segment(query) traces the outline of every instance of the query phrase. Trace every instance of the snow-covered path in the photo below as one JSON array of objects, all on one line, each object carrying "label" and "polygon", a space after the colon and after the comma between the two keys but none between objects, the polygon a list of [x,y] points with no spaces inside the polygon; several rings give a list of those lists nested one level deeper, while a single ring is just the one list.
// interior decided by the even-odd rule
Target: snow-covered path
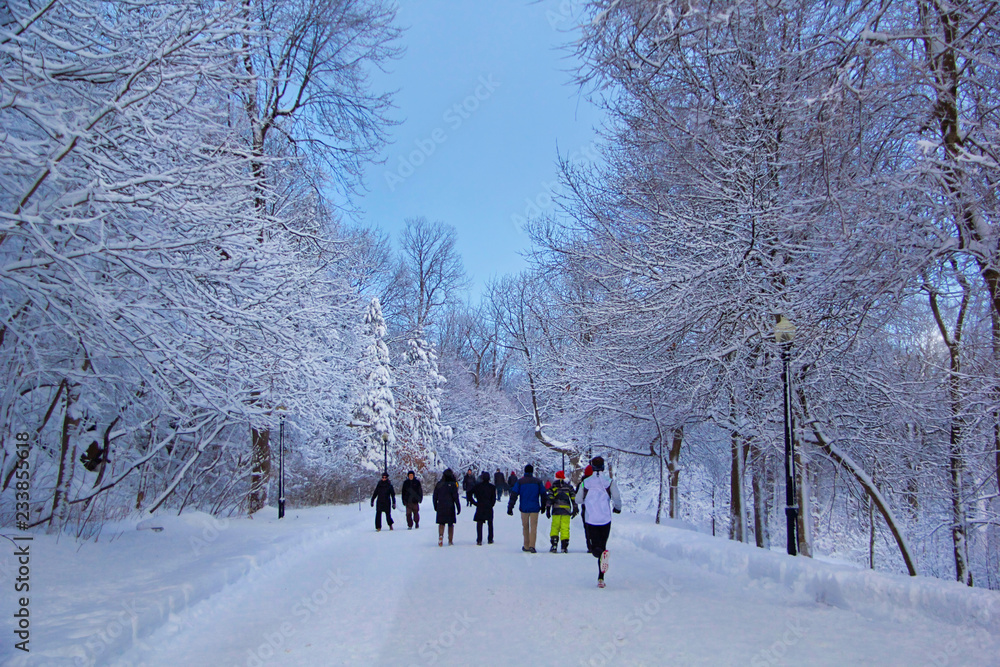
[{"label": "snow-covered path", "polygon": [[[218,521],[199,513],[153,519],[163,531],[135,530],[135,523],[123,522],[95,545],[36,535],[32,548],[32,653],[15,652],[7,640],[0,648],[0,663],[15,665],[121,665],[234,667],[272,665],[494,665],[527,664],[615,665],[1000,665],[1000,595],[938,580],[888,575],[764,551],[674,527],[655,526],[650,518],[625,514],[615,518],[609,547],[613,556],[606,590],[596,589],[596,560],[583,551],[582,525],[574,520],[570,554],[547,554],[547,520],[540,521],[539,554],[520,552],[520,519],[497,513],[495,545],[478,547],[469,510],[460,515],[455,546],[438,548],[430,505],[425,503],[423,528],[407,532],[401,511],[395,513],[397,530],[374,532],[372,510],[354,505],[293,510],[279,522],[272,507],[249,519]],[[11,637],[11,613],[4,609],[0,632]],[[0,571],[11,572],[11,554],[0,556]]]},{"label": "snow-covered path", "polygon": [[[606,590],[596,589],[596,560],[582,551],[582,527],[575,521],[571,554],[523,554],[520,550],[520,524],[517,517],[497,516],[497,544],[478,547],[469,515],[461,515],[454,546],[438,548],[428,506],[422,529],[408,532],[399,512],[395,531],[373,532],[370,512],[357,513],[356,508],[336,508],[355,519],[329,537],[279,561],[263,575],[221,593],[184,613],[176,626],[158,632],[124,658],[122,664],[177,665],[345,665],[514,664],[745,665],[807,664],[812,665],[1000,665],[997,642],[984,628],[958,627],[907,611],[876,606],[877,614],[839,608],[761,581],[715,574],[696,565],[663,559],[612,531],[612,562]],[[626,516],[619,521],[627,535],[662,529]]]}]

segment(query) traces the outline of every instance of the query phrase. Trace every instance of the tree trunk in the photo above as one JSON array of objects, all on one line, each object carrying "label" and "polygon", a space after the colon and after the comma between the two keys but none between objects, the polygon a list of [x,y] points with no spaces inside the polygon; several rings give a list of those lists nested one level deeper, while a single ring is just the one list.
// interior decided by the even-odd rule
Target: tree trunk
[{"label": "tree trunk", "polygon": [[674,430],[668,462],[669,480],[669,515],[671,519],[679,519],[679,476],[680,472],[679,463],[679,458],[683,441],[683,426]]},{"label": "tree trunk", "polygon": [[750,444],[750,456],[752,475],[752,486],[754,506],[754,534],[756,546],[765,549],[770,549],[769,521],[768,523],[769,511],[768,498],[770,490],[766,475],[766,466],[762,450],[757,444]]},{"label": "tree trunk", "polygon": [[731,494],[730,511],[730,539],[742,542],[747,542],[747,530],[744,485],[744,465],[743,448],[740,435],[734,430],[731,434],[731,463],[730,490]]},{"label": "tree trunk", "polygon": [[56,534],[61,530],[67,518],[69,506],[69,493],[71,489],[76,449],[72,442],[76,431],[81,421],[80,417],[71,417],[74,410],[74,405],[79,398],[79,385],[75,383],[67,384],[65,409],[61,437],[60,460],[54,490],[51,514],[46,531],[47,534]]},{"label": "tree trunk", "polygon": [[867,473],[859,466],[845,453],[840,451],[826,435],[820,425],[809,418],[808,403],[804,392],[798,389],[797,393],[802,410],[807,422],[811,424],[811,428],[819,446],[830,458],[853,476],[866,492],[871,500],[879,510],[896,541],[902,557],[911,576],[919,576],[912,553],[890,507]]},{"label": "tree trunk", "polygon": [[248,501],[248,514],[252,514],[266,506],[267,502],[267,485],[269,480],[271,463],[270,459],[269,430],[259,430],[251,427],[252,457],[251,486]]},{"label": "tree trunk", "polygon": [[[796,447],[793,443],[795,466],[796,482],[796,501],[798,505],[797,526],[798,552],[801,556],[813,557],[811,546],[812,538],[811,493],[809,475],[807,468],[807,460],[802,451],[802,447]],[[792,432],[793,440],[795,437],[795,431],[793,427]]]},{"label": "tree trunk", "polygon": [[658,477],[658,496],[657,509],[655,523],[659,524],[661,520],[663,501],[663,470],[664,466],[663,451],[663,439],[661,433],[658,438]]},{"label": "tree trunk", "polygon": [[869,498],[866,503],[867,505],[869,525],[869,568],[874,570],[874,555],[876,532],[874,518],[874,505]]}]

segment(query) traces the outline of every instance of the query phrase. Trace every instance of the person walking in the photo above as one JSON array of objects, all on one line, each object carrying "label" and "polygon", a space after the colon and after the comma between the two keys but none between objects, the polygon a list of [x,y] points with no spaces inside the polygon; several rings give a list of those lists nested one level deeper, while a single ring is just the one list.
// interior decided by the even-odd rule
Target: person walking
[{"label": "person walking", "polygon": [[496,491],[496,502],[500,502],[503,494],[506,490],[506,482],[503,474],[498,467],[494,474],[493,481]]},{"label": "person walking", "polygon": [[578,508],[575,498],[575,490],[565,479],[565,472],[560,470],[555,473],[555,480],[548,493],[546,515],[551,517],[550,541],[551,543],[550,552],[555,554],[561,537],[562,553],[568,553],[568,547],[570,536],[570,521],[578,514]]},{"label": "person walking", "polygon": [[392,530],[393,524],[390,509],[396,509],[396,504],[395,493],[389,478],[388,472],[383,472],[380,480],[373,491],[371,498],[371,505],[376,508],[375,526],[377,531],[381,531],[381,517],[384,512],[389,529]]},{"label": "person walking", "polygon": [[436,485],[432,495],[433,506],[436,512],[436,521],[439,527],[439,547],[443,545],[444,528],[447,524],[448,530],[448,544],[453,545],[454,527],[457,516],[461,510],[461,503],[458,490],[457,480],[453,471],[449,468],[445,470],[440,481]]},{"label": "person walking", "polygon": [[506,490],[509,496],[510,491],[512,490],[518,479],[515,472],[512,470],[506,481]]},{"label": "person walking", "polygon": [[488,544],[492,544],[494,540],[493,522],[494,514],[494,506],[497,500],[496,486],[490,483],[490,476],[487,471],[483,471],[480,476],[480,481],[474,488],[472,492],[472,500],[476,508],[474,519],[477,525],[477,545],[482,545],[483,537],[483,523],[488,523]]},{"label": "person walking", "polygon": [[524,476],[515,483],[510,492],[507,513],[512,516],[514,506],[520,497],[519,509],[521,513],[523,540],[522,552],[536,553],[535,546],[538,519],[539,513],[545,509],[545,491],[543,483],[533,475],[534,470],[532,464],[527,464],[524,469]]},{"label": "person walking", "polygon": [[408,529],[419,528],[419,506],[422,500],[422,491],[421,482],[415,478],[415,472],[411,469],[407,474],[407,478],[403,483],[401,489],[401,499],[406,510],[406,518]]},{"label": "person walking", "polygon": [[577,493],[576,502],[585,509],[585,527],[589,534],[591,545],[591,552],[598,560],[599,571],[598,588],[605,588],[604,578],[609,566],[609,553],[606,545],[610,534],[612,512],[616,514],[621,512],[621,498],[616,482],[602,475],[605,463],[603,458],[599,456],[592,459],[593,474],[584,481]]},{"label": "person walking", "polygon": [[471,493],[477,482],[474,473],[470,467],[463,479],[462,488],[466,498],[466,506],[472,506]]}]

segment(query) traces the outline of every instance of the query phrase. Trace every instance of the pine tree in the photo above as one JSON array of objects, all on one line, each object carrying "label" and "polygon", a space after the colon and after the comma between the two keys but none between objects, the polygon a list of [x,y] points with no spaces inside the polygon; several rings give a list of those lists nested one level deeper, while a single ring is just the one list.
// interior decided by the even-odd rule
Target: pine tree
[{"label": "pine tree", "polygon": [[396,436],[394,424],[396,420],[395,400],[393,394],[389,351],[383,339],[387,331],[379,299],[372,298],[364,319],[366,335],[372,340],[364,351],[360,367],[362,377],[363,395],[354,412],[355,421],[366,430],[358,456],[361,465],[367,469],[378,470],[383,466],[383,446],[388,446],[390,451],[395,451]]},{"label": "pine tree", "polygon": [[446,379],[438,370],[437,355],[432,345],[424,338],[422,330],[418,329],[407,342],[407,348],[403,355],[403,362],[398,370],[400,402],[400,455],[409,466],[420,468],[437,465],[436,443],[451,437],[451,429],[442,423],[440,401]]}]

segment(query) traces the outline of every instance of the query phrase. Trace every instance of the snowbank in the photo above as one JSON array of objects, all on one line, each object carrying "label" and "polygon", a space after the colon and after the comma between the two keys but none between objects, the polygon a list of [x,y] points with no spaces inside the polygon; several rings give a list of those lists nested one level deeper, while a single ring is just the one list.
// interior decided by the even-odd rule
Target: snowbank
[{"label": "snowbank", "polygon": [[[105,528],[103,541],[78,544],[67,538],[35,534],[32,543],[32,576],[31,611],[33,619],[29,654],[16,650],[6,641],[0,649],[0,663],[7,665],[85,666],[107,664],[161,627],[177,622],[179,613],[234,584],[253,577],[266,576],[268,569],[281,567],[282,555],[338,534],[345,524],[356,524],[356,515],[341,511],[330,521],[331,507],[292,511],[279,522],[275,508],[264,508],[252,518],[219,519],[196,511],[178,516],[162,515],[141,521],[124,522]],[[5,609],[2,631],[9,637],[13,628]]]},{"label": "snowbank", "polygon": [[615,523],[613,534],[667,560],[690,563],[711,572],[730,577],[744,577],[753,582],[780,585],[793,592],[828,605],[874,615],[898,616],[900,612],[918,612],[936,620],[960,626],[978,626],[995,634],[1000,632],[1000,593],[983,589],[971,589],[958,583],[925,577],[911,577],[859,569],[760,549],[752,546],[689,531],[626,520]]}]

